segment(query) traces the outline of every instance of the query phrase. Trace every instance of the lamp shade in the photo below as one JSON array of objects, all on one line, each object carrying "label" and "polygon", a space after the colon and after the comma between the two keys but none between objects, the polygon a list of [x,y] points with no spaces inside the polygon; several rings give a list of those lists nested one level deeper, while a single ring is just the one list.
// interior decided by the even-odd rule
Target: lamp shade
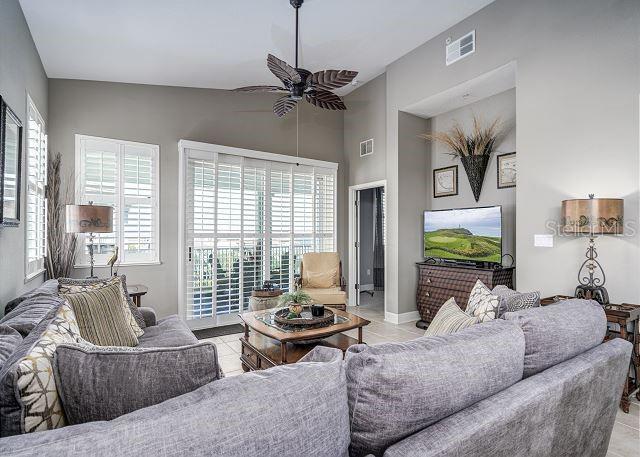
[{"label": "lamp shade", "polygon": [[624,226],[623,220],[624,212],[624,199],[589,198],[587,199],[574,199],[562,201],[562,228],[565,233],[604,234],[622,234]]},{"label": "lamp shade", "polygon": [[66,205],[66,233],[109,233],[113,231],[113,208],[110,206],[88,205]]}]

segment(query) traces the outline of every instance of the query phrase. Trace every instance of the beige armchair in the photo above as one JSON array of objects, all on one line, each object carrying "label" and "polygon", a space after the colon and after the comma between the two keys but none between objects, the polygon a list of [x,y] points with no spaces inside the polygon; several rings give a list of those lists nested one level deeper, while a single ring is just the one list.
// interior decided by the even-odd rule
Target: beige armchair
[{"label": "beige armchair", "polygon": [[338,253],[334,252],[329,252],[325,253],[304,253],[300,268],[300,276],[296,282],[297,289],[306,292],[315,301],[321,304],[343,310],[346,309],[347,300],[345,280],[342,276],[342,266]]}]

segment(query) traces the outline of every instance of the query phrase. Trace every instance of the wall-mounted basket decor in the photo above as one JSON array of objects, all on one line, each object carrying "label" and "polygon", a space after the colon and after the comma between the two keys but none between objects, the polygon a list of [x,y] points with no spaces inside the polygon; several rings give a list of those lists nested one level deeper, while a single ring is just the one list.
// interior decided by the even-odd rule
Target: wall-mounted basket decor
[{"label": "wall-mounted basket decor", "polygon": [[476,202],[479,201],[481,191],[484,179],[485,173],[489,163],[490,155],[474,155],[470,156],[462,156],[460,159],[463,165],[469,181]]},{"label": "wall-mounted basket decor", "polygon": [[449,154],[460,159],[468,177],[476,202],[479,200],[485,174],[493,148],[498,138],[503,133],[499,118],[495,120],[490,124],[483,127],[480,120],[474,114],[473,119],[473,129],[471,134],[466,134],[458,122],[447,132],[438,132],[418,135],[425,140],[443,143],[449,150]]}]

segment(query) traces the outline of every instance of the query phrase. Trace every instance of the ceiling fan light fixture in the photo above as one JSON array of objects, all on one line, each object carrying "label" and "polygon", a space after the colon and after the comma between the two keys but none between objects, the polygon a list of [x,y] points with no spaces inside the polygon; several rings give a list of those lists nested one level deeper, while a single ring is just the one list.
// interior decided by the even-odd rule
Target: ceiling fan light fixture
[{"label": "ceiling fan light fixture", "polygon": [[330,91],[351,84],[355,85],[359,82],[354,80],[359,72],[347,70],[326,70],[313,73],[303,68],[298,68],[298,54],[299,30],[298,11],[304,0],[289,0],[291,5],[296,11],[295,58],[295,68],[271,54],[267,58],[267,67],[282,83],[284,87],[278,86],[250,86],[242,87],[232,90],[243,92],[271,92],[287,94],[276,101],[273,108],[274,113],[279,117],[283,117],[295,107],[297,103],[303,99],[315,106],[325,109],[336,110],[347,110],[342,98]]}]

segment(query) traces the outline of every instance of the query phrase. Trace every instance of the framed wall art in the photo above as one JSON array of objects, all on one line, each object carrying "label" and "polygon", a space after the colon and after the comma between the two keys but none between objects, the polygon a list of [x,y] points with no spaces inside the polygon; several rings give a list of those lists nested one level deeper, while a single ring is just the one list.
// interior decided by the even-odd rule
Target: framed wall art
[{"label": "framed wall art", "polygon": [[497,185],[498,189],[516,187],[516,151],[511,153],[508,153],[497,156]]},{"label": "framed wall art", "polygon": [[4,226],[18,226],[20,221],[20,186],[22,154],[22,123],[13,110],[0,97],[0,219],[0,223]]},{"label": "framed wall art", "polygon": [[458,165],[450,166],[433,170],[433,194],[434,198],[449,196],[453,196],[458,194]]}]

